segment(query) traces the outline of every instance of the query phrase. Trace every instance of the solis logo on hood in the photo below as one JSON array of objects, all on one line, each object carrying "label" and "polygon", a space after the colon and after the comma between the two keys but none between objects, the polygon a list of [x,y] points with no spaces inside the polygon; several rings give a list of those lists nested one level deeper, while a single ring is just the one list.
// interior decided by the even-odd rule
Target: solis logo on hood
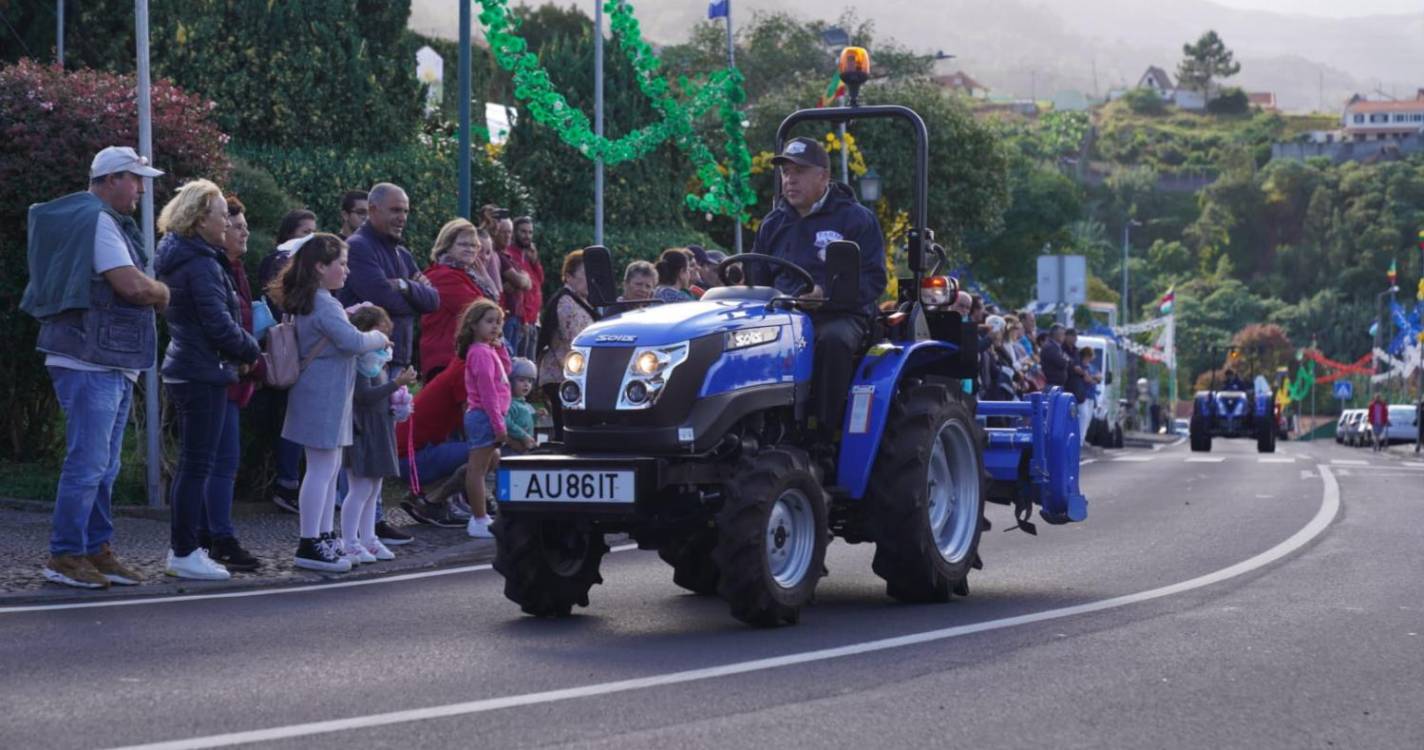
[{"label": "solis logo on hood", "polygon": [[598,343],[634,343],[637,338],[635,335],[620,334],[603,334],[597,336],[595,340]]}]

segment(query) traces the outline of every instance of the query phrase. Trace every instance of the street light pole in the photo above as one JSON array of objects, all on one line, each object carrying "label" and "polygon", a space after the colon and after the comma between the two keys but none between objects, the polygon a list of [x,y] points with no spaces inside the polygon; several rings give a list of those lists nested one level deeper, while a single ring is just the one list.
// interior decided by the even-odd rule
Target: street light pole
[{"label": "street light pole", "polygon": [[[151,108],[149,13],[149,0],[135,0],[136,69],[137,79],[136,103],[138,114],[139,154],[153,163]],[[160,459],[160,437],[162,428],[159,405],[160,393],[157,363],[144,372],[145,405],[146,479],[148,502],[151,507],[161,506],[164,502],[161,486]],[[145,252],[149,260],[146,270],[150,276],[154,275],[154,202],[152,178],[143,177],[144,189],[141,201],[142,230]]]},{"label": "street light pole", "polygon": [[1376,309],[1380,314],[1380,320],[1376,323],[1373,341],[1371,366],[1372,375],[1370,381],[1370,393],[1372,397],[1378,390],[1375,383],[1375,375],[1379,374],[1380,357],[1374,356],[1374,352],[1380,351],[1383,345],[1381,338],[1386,321],[1392,322],[1392,308],[1384,308],[1384,298],[1395,294],[1398,290],[1398,285],[1392,285],[1377,295]]},{"label": "street light pole", "polygon": [[469,219],[471,214],[471,111],[471,4],[474,0],[460,0],[459,15],[460,23],[458,56],[459,118],[458,149],[459,153],[458,177],[459,181],[457,214],[462,218]]},{"label": "street light pole", "polygon": [[65,27],[64,0],[57,0],[56,7],[56,61],[61,70],[64,66],[65,50]]},{"label": "street light pole", "polygon": [[[604,94],[603,35],[602,31],[603,15],[602,0],[595,0],[594,56],[595,76],[594,84],[595,108],[595,133],[601,141],[604,135]],[[595,194],[594,207],[594,244],[601,246],[604,242],[604,196],[605,166],[601,155],[595,162],[594,187]]]},{"label": "street light pole", "polygon": [[[727,66],[729,70],[735,67],[735,47],[732,14],[732,6],[729,0],[727,5],[726,18],[727,60]],[[743,229],[739,215],[732,216],[734,224],[734,254],[741,254],[743,250]],[[748,175],[741,175],[741,179],[746,179]]]},{"label": "street light pole", "polygon": [[1122,316],[1123,325],[1130,324],[1129,287],[1129,266],[1130,232],[1133,226],[1141,227],[1142,223],[1130,218],[1125,221],[1123,229],[1122,289],[1123,318]]}]

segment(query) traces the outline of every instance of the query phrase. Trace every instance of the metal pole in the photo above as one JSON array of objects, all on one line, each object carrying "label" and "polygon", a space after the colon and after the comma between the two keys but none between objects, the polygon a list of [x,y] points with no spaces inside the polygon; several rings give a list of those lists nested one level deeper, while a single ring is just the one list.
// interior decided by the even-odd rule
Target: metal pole
[{"label": "metal pole", "polygon": [[1124,222],[1123,233],[1122,287],[1123,325],[1130,324],[1129,291],[1129,272],[1128,268],[1131,219]]},{"label": "metal pole", "polygon": [[56,61],[59,67],[63,69],[65,54],[65,32],[64,9],[64,0],[57,0],[56,19]]},{"label": "metal pole", "polygon": [[840,161],[841,181],[849,185],[848,168],[848,149],[846,124],[843,122],[838,125],[838,134],[840,141]]},{"label": "metal pole", "polygon": [[[728,0],[726,19],[727,45],[727,64],[729,69],[735,68],[735,50],[731,0]],[[743,230],[739,216],[734,216],[734,253],[740,255],[743,251]],[[745,174],[740,177],[745,178]]]},{"label": "metal pole", "polygon": [[[153,162],[150,88],[149,9],[147,0],[135,0],[137,64],[137,107],[139,123],[139,153]],[[161,428],[159,402],[160,394],[158,374],[156,364],[144,374],[145,403],[146,479],[148,502],[151,507],[161,506],[164,502],[161,489],[160,442]],[[143,177],[144,191],[141,202],[141,223],[146,254],[149,260],[146,270],[150,276],[154,274],[154,203],[152,178]]]},{"label": "metal pole", "polygon": [[459,112],[459,131],[458,138],[459,160],[459,182],[457,214],[461,217],[469,220],[471,213],[471,19],[471,0],[459,0],[460,5],[459,12],[460,23],[458,56]]},{"label": "metal pole", "polygon": [[[595,0],[594,59],[595,132],[601,141],[604,134],[604,81],[602,20],[603,16],[603,0]],[[605,179],[603,158],[599,157],[595,162],[594,185],[594,221],[594,244],[602,245],[604,241],[604,185]]]}]

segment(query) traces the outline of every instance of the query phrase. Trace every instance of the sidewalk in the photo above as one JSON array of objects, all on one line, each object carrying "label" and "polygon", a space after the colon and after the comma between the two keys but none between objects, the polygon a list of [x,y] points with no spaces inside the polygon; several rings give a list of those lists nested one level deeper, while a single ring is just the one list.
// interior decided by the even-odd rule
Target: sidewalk
[{"label": "sidewalk", "polygon": [[40,574],[48,553],[51,514],[47,504],[0,499],[0,604],[55,603],[66,601],[202,593],[362,579],[435,568],[488,562],[494,557],[494,541],[469,539],[463,528],[449,529],[415,524],[404,511],[387,503],[387,521],[412,533],[415,541],[392,549],[396,560],[361,566],[346,574],[323,574],[294,568],[293,559],[298,534],[297,517],[265,504],[241,504],[235,508],[235,522],[241,543],[263,562],[260,570],[249,573],[234,572],[231,580],[222,582],[187,581],[163,575],[170,534],[167,509],[116,508],[113,548],[123,561],[147,577],[141,586],[115,586],[103,591],[75,589],[48,582]]}]

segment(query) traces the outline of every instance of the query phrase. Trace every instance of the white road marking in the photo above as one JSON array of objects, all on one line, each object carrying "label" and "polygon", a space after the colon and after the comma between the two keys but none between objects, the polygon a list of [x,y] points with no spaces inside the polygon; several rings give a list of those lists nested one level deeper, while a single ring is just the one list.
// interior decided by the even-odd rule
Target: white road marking
[{"label": "white road marking", "polygon": [[1096,463],[1098,459],[1091,458],[1080,461],[1080,466],[1084,466]]},{"label": "white road marking", "polygon": [[1300,477],[1302,480],[1311,479],[1315,478],[1315,474],[1312,470],[1306,469],[1302,469],[1300,472]]},{"label": "white road marking", "polygon": [[1424,469],[1424,462],[1404,461],[1403,465],[1407,467]]},{"label": "white road marking", "polygon": [[[13,606],[0,608],[0,614],[12,614],[32,612],[148,605],[306,593],[317,591],[359,587],[491,570],[492,564],[475,565],[395,575],[368,579],[276,588],[206,594],[174,595],[176,596],[109,600],[61,604]],[[637,549],[636,543],[611,547],[610,552],[618,552]]]},{"label": "white road marking", "polygon": [[1191,463],[1221,463],[1225,461],[1226,457],[1187,457],[1184,462]]},{"label": "white road marking", "polygon": [[1261,464],[1291,464],[1295,463],[1296,459],[1291,457],[1261,457],[1256,460]]},{"label": "white road marking", "polygon": [[1326,530],[1340,509],[1339,485],[1328,467],[1322,465],[1323,491],[1322,502],[1315,516],[1292,536],[1268,550],[1246,560],[1202,576],[1150,590],[1045,611],[823,649],[703,668],[568,688],[361,716],[130,746],[118,750],[175,750],[179,748],[207,748],[272,741],[457,716],[477,714],[513,707],[532,706],[739,675],[941,641],[969,635],[1104,611],[1184,593],[1225,581],[1267,566],[1295,552]]},{"label": "white road marking", "polygon": [[1113,462],[1151,462],[1156,456],[1148,456],[1123,456],[1112,459]]},{"label": "white road marking", "polygon": [[1331,459],[1331,465],[1348,466],[1369,466],[1370,462],[1366,460],[1352,459]]}]

